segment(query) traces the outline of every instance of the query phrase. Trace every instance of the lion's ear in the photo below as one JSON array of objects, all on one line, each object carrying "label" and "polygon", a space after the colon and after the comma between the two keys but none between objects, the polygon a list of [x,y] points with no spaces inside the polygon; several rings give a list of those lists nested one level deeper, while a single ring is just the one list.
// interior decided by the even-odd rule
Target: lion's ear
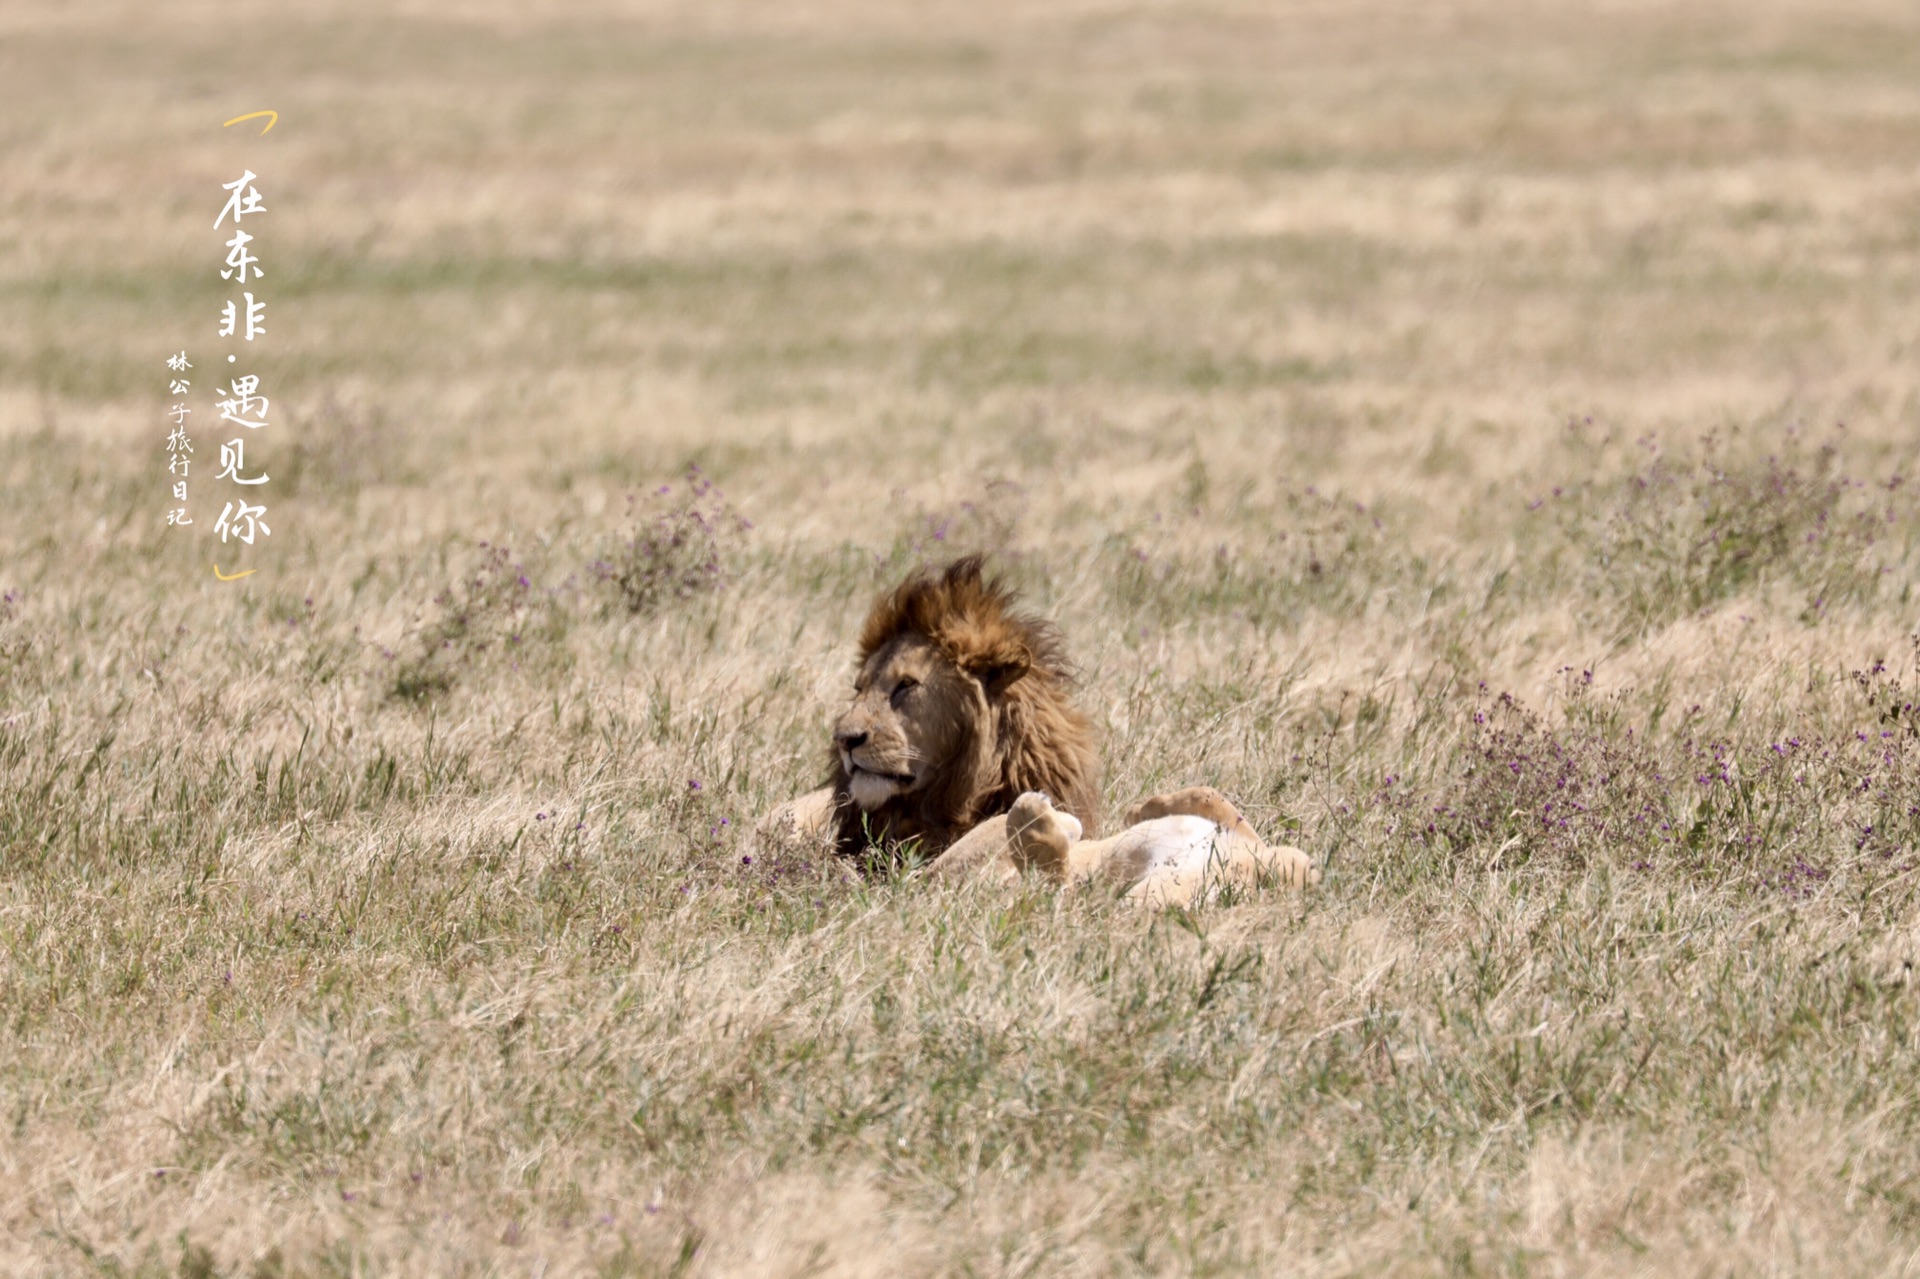
[{"label": "lion's ear", "polygon": [[989,696],[998,696],[1030,672],[1032,664],[1032,655],[1024,644],[1012,642],[994,648],[975,657],[967,663],[967,670],[979,681]]}]

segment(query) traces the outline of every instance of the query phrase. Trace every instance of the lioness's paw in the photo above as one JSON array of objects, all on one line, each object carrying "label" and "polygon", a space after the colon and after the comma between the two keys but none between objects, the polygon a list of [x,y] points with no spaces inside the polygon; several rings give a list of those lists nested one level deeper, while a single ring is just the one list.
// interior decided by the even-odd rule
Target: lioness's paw
[{"label": "lioness's paw", "polygon": [[812,848],[831,844],[834,805],[832,788],[823,788],[780,805],[757,824],[755,831],[755,841],[763,847],[787,846]]},{"label": "lioness's paw", "polygon": [[1021,870],[1037,869],[1059,882],[1067,878],[1068,848],[1080,834],[1080,824],[1072,816],[1055,810],[1048,796],[1040,792],[1026,792],[1016,800],[1007,816],[1006,829],[1015,864]]},{"label": "lioness's paw", "polygon": [[1319,883],[1322,870],[1306,852],[1294,846],[1265,846],[1256,854],[1262,874],[1294,887],[1306,887]]},{"label": "lioness's paw", "polygon": [[1052,800],[1046,793],[1039,791],[1029,791],[1021,794],[1014,802],[1009,811],[1009,822],[1023,827],[1039,822],[1045,822],[1054,811]]}]

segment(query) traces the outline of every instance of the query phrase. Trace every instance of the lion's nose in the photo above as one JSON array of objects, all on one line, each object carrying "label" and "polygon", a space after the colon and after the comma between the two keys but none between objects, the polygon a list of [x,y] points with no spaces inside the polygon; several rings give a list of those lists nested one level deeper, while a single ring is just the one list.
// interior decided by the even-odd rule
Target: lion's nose
[{"label": "lion's nose", "polygon": [[869,739],[870,733],[862,731],[841,730],[836,732],[835,737],[836,742],[843,751],[850,752],[864,745]]}]

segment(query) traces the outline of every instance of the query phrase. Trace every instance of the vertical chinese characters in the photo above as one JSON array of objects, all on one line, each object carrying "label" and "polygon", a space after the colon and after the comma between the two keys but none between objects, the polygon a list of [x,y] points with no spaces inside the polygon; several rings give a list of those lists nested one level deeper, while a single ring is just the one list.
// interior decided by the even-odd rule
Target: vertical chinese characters
[{"label": "vertical chinese characters", "polygon": [[[213,479],[241,486],[265,485],[270,477],[264,472],[246,475],[246,434],[268,427],[269,398],[260,393],[260,377],[249,373],[236,375],[215,393],[225,396],[217,404],[222,430],[243,429],[220,446],[220,469]],[[258,175],[247,169],[237,180],[223,185],[229,196],[214,224],[217,231],[231,219],[233,237],[224,243],[228,251],[220,278],[238,286],[265,277],[259,257],[250,249],[257,237],[240,227],[245,218],[263,215],[267,210],[262,196],[254,184]],[[265,503],[249,500],[252,492],[243,486],[238,497],[226,501],[213,529],[223,544],[234,539],[252,546],[256,537],[270,535]],[[266,303],[244,288],[239,299],[225,301],[217,336],[252,342],[266,335]],[[230,354],[227,362],[234,363],[238,357]]]},{"label": "vertical chinese characters", "polygon": [[184,349],[167,358],[167,367],[172,376],[169,380],[169,392],[175,399],[167,414],[172,423],[165,447],[169,455],[168,469],[173,504],[167,511],[166,522],[168,526],[187,525],[193,523],[186,507],[188,479],[193,451],[184,420],[192,411],[181,398],[187,393],[191,384],[183,375],[192,368]]}]

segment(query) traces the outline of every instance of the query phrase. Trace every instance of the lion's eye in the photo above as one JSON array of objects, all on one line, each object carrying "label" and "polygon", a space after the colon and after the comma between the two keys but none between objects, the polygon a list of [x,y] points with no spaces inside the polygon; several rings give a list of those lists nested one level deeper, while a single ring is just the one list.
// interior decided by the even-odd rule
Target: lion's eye
[{"label": "lion's eye", "polygon": [[894,687],[890,695],[890,703],[897,708],[902,702],[906,694],[919,685],[917,681],[910,679],[904,679]]}]

